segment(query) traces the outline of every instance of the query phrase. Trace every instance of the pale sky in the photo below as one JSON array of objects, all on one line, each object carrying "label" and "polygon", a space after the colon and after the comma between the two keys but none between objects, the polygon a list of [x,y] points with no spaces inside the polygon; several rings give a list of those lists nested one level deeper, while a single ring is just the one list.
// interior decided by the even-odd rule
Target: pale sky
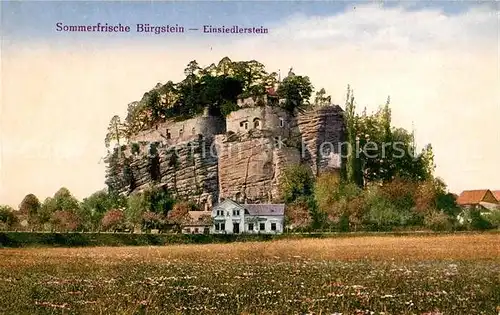
[{"label": "pale sky", "polygon": [[[343,106],[347,83],[354,88],[359,111],[366,106],[370,112],[391,97],[394,124],[411,130],[413,122],[419,147],[431,142],[435,152],[436,175],[444,179],[453,193],[467,189],[500,189],[500,119],[499,6],[493,2],[477,5],[452,6],[445,2],[432,3],[432,7],[406,2],[383,5],[365,3],[351,4],[344,2],[286,3],[169,3],[157,4],[87,3],[83,2],[21,3],[2,3],[1,92],[0,121],[0,204],[18,205],[26,194],[33,193],[43,200],[64,186],[80,199],[104,187],[105,168],[100,159],[105,155],[104,138],[109,120],[115,114],[125,116],[128,103],[138,100],[158,82],[177,81],[183,78],[183,70],[190,60],[196,60],[204,67],[226,56],[233,60],[257,60],[265,64],[269,72],[280,70],[284,75],[292,65],[296,74],[308,75],[317,90],[324,87],[334,102]],[[214,35],[191,33],[171,35],[57,33],[54,24],[61,21],[66,24],[123,23],[177,24],[194,27],[206,24],[218,24],[269,27],[268,35]],[[41,8],[48,13],[42,17],[32,12]]]}]

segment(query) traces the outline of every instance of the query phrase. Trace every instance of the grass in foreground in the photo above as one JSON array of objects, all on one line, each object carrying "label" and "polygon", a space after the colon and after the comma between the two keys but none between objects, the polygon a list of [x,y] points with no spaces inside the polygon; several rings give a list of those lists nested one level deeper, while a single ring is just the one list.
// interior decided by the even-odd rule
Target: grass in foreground
[{"label": "grass in foreground", "polygon": [[319,314],[497,314],[496,308],[500,305],[500,235],[496,234],[474,235],[410,237],[374,237],[286,240],[261,243],[245,243],[151,247],[20,249],[0,249],[0,313],[15,314]]}]

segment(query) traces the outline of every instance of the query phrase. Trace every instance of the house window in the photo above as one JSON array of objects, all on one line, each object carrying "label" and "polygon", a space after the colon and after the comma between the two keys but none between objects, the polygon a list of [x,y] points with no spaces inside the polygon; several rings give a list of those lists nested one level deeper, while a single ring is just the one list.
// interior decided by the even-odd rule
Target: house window
[{"label": "house window", "polygon": [[225,230],[225,223],[221,223],[220,229],[223,230]]},{"label": "house window", "polygon": [[240,211],[238,210],[233,210],[233,216],[239,216],[240,215]]},{"label": "house window", "polygon": [[171,134],[169,129],[166,129],[166,135],[167,139],[171,139]]},{"label": "house window", "polygon": [[272,231],[276,231],[276,223],[271,223],[271,229]]},{"label": "house window", "polygon": [[243,121],[241,122],[240,123],[240,127],[243,127],[244,129],[248,129],[248,121]]},{"label": "house window", "polygon": [[215,230],[218,231],[219,229],[219,223],[216,223],[215,226]]},{"label": "house window", "polygon": [[265,230],[265,223],[259,223],[259,230],[262,230],[260,231]]},{"label": "house window", "polygon": [[248,225],[248,229],[249,231],[253,231],[254,229],[254,224],[253,223],[249,223]]},{"label": "house window", "polygon": [[199,231],[198,227],[197,229],[196,227],[194,230],[195,233],[198,233]]},{"label": "house window", "polygon": [[279,125],[280,127],[284,127],[284,119],[280,117],[279,118]]},{"label": "house window", "polygon": [[253,120],[254,128],[256,128],[256,129],[260,127],[260,119],[258,118],[256,118]]}]

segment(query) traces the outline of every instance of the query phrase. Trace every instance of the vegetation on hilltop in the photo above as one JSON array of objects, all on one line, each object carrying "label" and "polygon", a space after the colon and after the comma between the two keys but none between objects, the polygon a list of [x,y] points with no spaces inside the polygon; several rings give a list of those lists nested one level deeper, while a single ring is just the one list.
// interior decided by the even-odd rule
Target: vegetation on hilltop
[{"label": "vegetation on hilltop", "polygon": [[[127,115],[123,123],[117,115],[111,119],[105,142],[108,147],[111,140],[119,141],[142,130],[152,127],[155,123],[169,119],[184,120],[201,114],[206,110],[212,116],[225,116],[237,109],[237,98],[258,97],[265,95],[268,88],[274,88],[279,78],[276,72],[267,72],[264,65],[257,61],[231,61],[228,57],[224,57],[217,65],[212,64],[205,68],[200,67],[196,60],[190,61],[184,71],[185,78],[177,83],[170,81],[163,85],[159,83],[151,90],[145,93],[141,100],[129,104]],[[313,88],[308,77],[296,75],[290,72],[289,76],[282,81],[276,93],[274,102],[268,103],[273,106],[281,106],[292,113],[296,110],[301,111],[308,105]],[[282,98],[286,101],[279,105],[278,98]]]}]

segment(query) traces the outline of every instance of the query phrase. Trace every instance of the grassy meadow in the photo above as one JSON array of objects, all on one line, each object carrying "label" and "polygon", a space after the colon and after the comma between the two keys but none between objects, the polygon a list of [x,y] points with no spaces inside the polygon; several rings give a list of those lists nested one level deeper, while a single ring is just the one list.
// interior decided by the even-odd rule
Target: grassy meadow
[{"label": "grassy meadow", "polygon": [[0,314],[428,314],[498,314],[500,305],[500,234],[473,234],[469,235],[406,236],[386,236],[285,240],[221,244],[152,246],[144,247],[29,248],[13,249],[0,249]]}]

